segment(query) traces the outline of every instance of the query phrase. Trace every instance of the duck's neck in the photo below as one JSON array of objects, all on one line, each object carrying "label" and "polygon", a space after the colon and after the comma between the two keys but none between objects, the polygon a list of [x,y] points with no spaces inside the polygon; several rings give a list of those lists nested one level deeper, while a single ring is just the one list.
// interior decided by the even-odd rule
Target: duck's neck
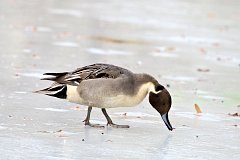
[{"label": "duck's neck", "polygon": [[155,86],[158,85],[159,85],[159,84],[156,79],[151,76],[147,74],[135,74],[135,81],[136,91],[141,93],[142,92],[147,92],[147,93],[151,92],[155,93]]}]

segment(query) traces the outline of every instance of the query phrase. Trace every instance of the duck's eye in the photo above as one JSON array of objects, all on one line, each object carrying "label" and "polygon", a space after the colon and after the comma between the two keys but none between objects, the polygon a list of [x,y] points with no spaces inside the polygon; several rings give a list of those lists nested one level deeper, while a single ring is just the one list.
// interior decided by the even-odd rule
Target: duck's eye
[{"label": "duck's eye", "polygon": [[165,88],[161,85],[157,85],[155,89],[156,89],[157,92],[163,90]]}]

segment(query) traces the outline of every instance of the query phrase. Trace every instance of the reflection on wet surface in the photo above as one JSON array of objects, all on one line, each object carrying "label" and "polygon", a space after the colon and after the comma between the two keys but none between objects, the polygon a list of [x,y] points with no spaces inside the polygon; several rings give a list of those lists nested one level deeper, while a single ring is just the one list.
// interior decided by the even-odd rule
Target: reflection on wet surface
[{"label": "reflection on wet surface", "polygon": [[[239,2],[234,0],[221,2],[213,0],[208,2],[196,1],[167,1],[151,2],[139,1],[135,2],[125,1],[70,1],[12,1],[2,0],[0,4],[0,30],[1,38],[0,45],[1,49],[0,68],[1,73],[0,114],[0,159],[55,159],[66,160],[89,159],[163,159],[167,160],[176,159],[214,159],[223,160],[228,159],[235,160],[239,159],[240,127],[240,120],[236,113],[240,112],[239,102],[240,96],[239,73],[240,69],[239,42]],[[156,77],[162,85],[167,87],[173,97],[173,105],[169,115],[170,120],[175,130],[169,132],[156,111],[150,107],[147,99],[136,107],[112,109],[108,111],[114,122],[131,125],[129,129],[118,129],[107,126],[102,129],[86,127],[83,122],[87,112],[87,107],[69,103],[59,99],[31,93],[52,82],[40,81],[44,72],[52,72],[70,71],[76,68],[98,62],[110,63],[124,67],[136,72],[146,72]],[[91,120],[92,123],[106,124],[106,120],[99,109],[93,109]],[[202,113],[195,113],[194,104],[198,104],[201,109]]]},{"label": "reflection on wet surface", "polygon": [[125,56],[130,55],[133,53],[121,51],[109,49],[108,50],[104,50],[96,48],[90,48],[86,50],[88,51],[87,52],[94,54],[101,55],[109,55],[107,56],[116,55],[122,55]]},{"label": "reflection on wet surface", "polygon": [[74,42],[65,41],[63,42],[53,42],[53,45],[67,47],[78,47],[79,45],[78,44]]}]

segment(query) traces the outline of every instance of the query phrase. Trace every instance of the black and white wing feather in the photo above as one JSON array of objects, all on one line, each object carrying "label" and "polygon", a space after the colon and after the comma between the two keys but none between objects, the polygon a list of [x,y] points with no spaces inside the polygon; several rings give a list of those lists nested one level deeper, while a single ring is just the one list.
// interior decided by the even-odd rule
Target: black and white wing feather
[{"label": "black and white wing feather", "polygon": [[49,80],[54,81],[60,84],[78,85],[84,80],[90,79],[107,78],[113,78],[113,79],[117,78],[122,75],[131,74],[131,71],[125,69],[117,66],[106,64],[94,64],[92,65],[91,65],[80,68],[77,69],[72,72],[52,73],[46,73],[43,75],[49,75],[53,77],[50,77],[44,78],[41,80]]}]

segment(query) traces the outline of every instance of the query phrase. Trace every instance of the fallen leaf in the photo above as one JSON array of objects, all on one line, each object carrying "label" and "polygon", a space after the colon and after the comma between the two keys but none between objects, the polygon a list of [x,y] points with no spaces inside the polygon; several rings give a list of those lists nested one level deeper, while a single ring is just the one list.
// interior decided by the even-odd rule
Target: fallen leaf
[{"label": "fallen leaf", "polygon": [[200,52],[204,54],[208,53],[207,52],[204,48],[200,48]]},{"label": "fallen leaf", "polygon": [[156,48],[156,52],[172,52],[176,50],[176,48],[174,47],[159,47],[161,48]]},{"label": "fallen leaf", "polygon": [[240,114],[236,113],[230,114],[232,113],[227,114],[230,116],[237,117],[239,116],[240,118]]},{"label": "fallen leaf", "polygon": [[99,41],[114,43],[122,44],[126,43],[127,44],[143,44],[147,43],[145,41],[137,40],[138,39],[134,40],[122,39],[120,39],[109,37],[95,36],[92,36],[94,37],[90,37]]},{"label": "fallen leaf", "polygon": [[105,142],[114,142],[112,140],[108,140]]},{"label": "fallen leaf", "polygon": [[126,116],[127,116],[127,113],[124,113],[121,115]]},{"label": "fallen leaf", "polygon": [[68,136],[61,134],[57,136],[60,137],[64,138],[68,137]]},{"label": "fallen leaf", "polygon": [[80,107],[78,106],[70,108],[73,110],[80,111]]},{"label": "fallen leaf", "polygon": [[197,104],[194,104],[196,112],[198,113],[202,113],[202,112],[200,108]]},{"label": "fallen leaf", "polygon": [[176,48],[174,47],[168,47],[164,50],[171,52],[176,50]]},{"label": "fallen leaf", "polygon": [[36,132],[45,133],[51,133],[48,131],[38,131]]},{"label": "fallen leaf", "polygon": [[209,72],[211,70],[209,69],[204,69],[198,68],[197,71],[202,72]]},{"label": "fallen leaf", "polygon": [[64,130],[59,129],[61,130],[55,131],[55,133],[58,132],[62,132]]},{"label": "fallen leaf", "polygon": [[32,27],[32,32],[36,32],[37,31],[37,27],[35,26]]}]

